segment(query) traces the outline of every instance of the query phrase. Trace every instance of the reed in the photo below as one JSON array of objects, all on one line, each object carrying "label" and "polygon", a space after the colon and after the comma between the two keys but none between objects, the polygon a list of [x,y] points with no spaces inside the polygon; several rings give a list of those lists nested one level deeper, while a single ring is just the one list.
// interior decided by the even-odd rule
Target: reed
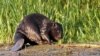
[{"label": "reed", "polygon": [[100,0],[1,0],[0,3],[0,43],[12,43],[13,41],[13,36],[16,28],[20,21],[22,20],[23,16],[24,16],[31,13],[40,13],[45,15],[51,19],[52,20],[54,20],[61,23],[63,25],[64,35],[63,33],[63,38],[61,42],[62,43],[83,43],[96,42],[100,42]]}]

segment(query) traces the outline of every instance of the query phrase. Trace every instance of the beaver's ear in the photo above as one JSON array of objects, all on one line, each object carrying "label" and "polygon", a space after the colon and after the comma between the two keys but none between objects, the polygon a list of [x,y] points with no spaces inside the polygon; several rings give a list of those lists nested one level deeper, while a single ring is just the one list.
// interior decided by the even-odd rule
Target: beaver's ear
[{"label": "beaver's ear", "polygon": [[55,23],[53,20],[52,25],[55,26],[56,22]]},{"label": "beaver's ear", "polygon": [[55,22],[53,22],[53,27],[57,28],[59,25],[59,23]]},{"label": "beaver's ear", "polygon": [[54,28],[56,25],[56,23],[54,22],[52,22],[52,26],[50,27]]}]

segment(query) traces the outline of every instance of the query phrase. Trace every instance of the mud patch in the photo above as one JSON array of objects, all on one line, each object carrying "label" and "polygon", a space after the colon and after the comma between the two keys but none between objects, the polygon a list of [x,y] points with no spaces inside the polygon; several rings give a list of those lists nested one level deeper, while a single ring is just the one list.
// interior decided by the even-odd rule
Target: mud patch
[{"label": "mud patch", "polygon": [[12,52],[7,50],[8,47],[6,46],[2,46],[0,49],[0,56],[100,56],[100,48],[99,47],[95,48],[89,47],[85,47],[71,46],[65,46],[61,45],[63,46],[59,45],[38,45],[36,46],[31,46],[27,47],[24,49],[17,52]]}]

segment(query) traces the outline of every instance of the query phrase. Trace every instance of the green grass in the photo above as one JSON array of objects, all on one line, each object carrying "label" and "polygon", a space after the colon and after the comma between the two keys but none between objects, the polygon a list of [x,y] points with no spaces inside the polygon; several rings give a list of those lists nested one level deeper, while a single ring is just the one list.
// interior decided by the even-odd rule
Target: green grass
[{"label": "green grass", "polygon": [[24,16],[31,13],[40,13],[45,15],[51,19],[52,20],[54,20],[61,23],[63,25],[64,35],[63,33],[63,38],[61,42],[62,43],[83,43],[96,42],[100,42],[100,0],[1,0],[0,3],[0,43],[11,43],[13,42],[13,38],[15,30],[20,21],[22,20],[23,16]]}]

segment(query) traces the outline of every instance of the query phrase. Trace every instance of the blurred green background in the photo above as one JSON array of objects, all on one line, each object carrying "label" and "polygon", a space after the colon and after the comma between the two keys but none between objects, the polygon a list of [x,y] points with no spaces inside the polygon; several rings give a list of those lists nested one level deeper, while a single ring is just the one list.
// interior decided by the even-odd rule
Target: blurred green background
[{"label": "blurred green background", "polygon": [[63,38],[61,42],[62,43],[85,43],[96,42],[100,42],[100,0],[0,0],[0,43],[13,43],[13,38],[15,30],[20,21],[22,20],[23,16],[27,15],[31,13],[39,13],[43,14],[48,17],[52,20],[55,20],[63,25],[64,35],[63,33]]}]

